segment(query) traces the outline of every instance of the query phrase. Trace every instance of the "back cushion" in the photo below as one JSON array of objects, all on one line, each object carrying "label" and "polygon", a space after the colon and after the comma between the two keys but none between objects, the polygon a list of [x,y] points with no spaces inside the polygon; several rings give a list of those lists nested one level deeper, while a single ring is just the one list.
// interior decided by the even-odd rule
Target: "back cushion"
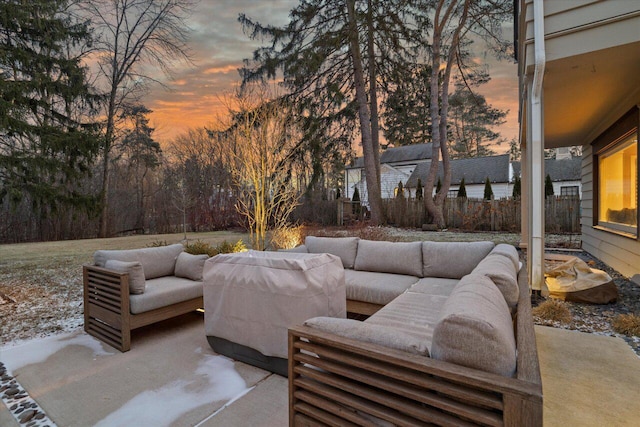
[{"label": "back cushion", "polygon": [[489,241],[477,242],[440,242],[424,241],[422,244],[423,266],[423,277],[437,277],[459,279],[470,273],[478,264],[494,247],[494,243]]},{"label": "back cushion", "polygon": [[344,237],[340,238],[307,236],[305,239],[305,245],[309,253],[326,253],[338,256],[341,260],[344,268],[353,268],[358,248],[358,244],[359,238],[355,237]]},{"label": "back cushion", "polygon": [[354,266],[354,270],[390,273],[409,275],[422,277],[422,242],[394,242],[380,241],[360,240],[358,243],[358,248]]},{"label": "back cushion", "polygon": [[497,244],[490,253],[492,255],[494,254],[501,255],[510,259],[514,266],[514,268],[517,272],[520,268],[520,262],[518,252],[516,248],[512,245],[508,244]]},{"label": "back cushion", "polygon": [[126,262],[137,261],[142,263],[146,280],[160,277],[173,275],[177,257],[184,249],[183,244],[174,244],[166,246],[127,250],[99,250],[94,253],[94,261],[95,265],[104,267],[106,261],[111,260],[128,261]]},{"label": "back cushion", "polygon": [[519,294],[519,289],[517,279],[517,271],[510,257],[504,256],[501,254],[492,252],[479,263],[477,267],[473,270],[472,274],[481,274],[490,278],[500,291],[510,309],[514,310],[517,305]]},{"label": "back cushion", "polygon": [[205,254],[195,255],[183,252],[178,255],[176,260],[175,271],[174,273],[176,277],[180,277],[187,278],[192,280],[199,281],[203,279],[203,271],[204,265],[209,256]]},{"label": "back cushion", "polygon": [[439,319],[434,329],[431,350],[432,358],[509,377],[513,376],[516,370],[516,346],[512,320],[508,307],[500,292],[490,279],[483,275],[470,274],[461,280],[443,306]]}]

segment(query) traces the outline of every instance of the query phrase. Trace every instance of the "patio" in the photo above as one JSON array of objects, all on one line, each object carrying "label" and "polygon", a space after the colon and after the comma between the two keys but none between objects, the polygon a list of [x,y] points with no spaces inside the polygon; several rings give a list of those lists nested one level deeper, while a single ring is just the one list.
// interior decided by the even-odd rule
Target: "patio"
[{"label": "patio", "polygon": [[[210,348],[205,337],[201,313],[192,313],[135,331],[134,345],[129,353],[120,353],[80,332],[26,342],[21,347],[3,347],[0,357],[17,381],[53,422],[59,426],[101,425],[106,426],[133,425],[206,426],[282,426],[288,423],[287,379],[263,370],[216,355]],[[549,426],[565,426],[636,425],[640,415],[636,397],[640,384],[640,359],[620,338],[535,326],[543,382],[544,400],[544,425]],[[20,425],[5,405],[0,405],[0,426],[14,426]]]}]

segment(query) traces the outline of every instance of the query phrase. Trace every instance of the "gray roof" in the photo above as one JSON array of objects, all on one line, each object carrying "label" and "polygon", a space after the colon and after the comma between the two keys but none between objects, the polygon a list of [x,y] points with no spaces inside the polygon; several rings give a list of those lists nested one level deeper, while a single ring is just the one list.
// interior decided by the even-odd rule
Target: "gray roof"
[{"label": "gray roof", "polygon": [[[509,182],[509,162],[510,158],[509,154],[502,155],[451,160],[452,185],[459,185],[464,176],[466,185],[473,184],[483,184],[488,176],[492,183],[500,182],[504,183]],[[418,164],[404,187],[411,188],[416,187],[418,178],[424,185],[428,174],[431,162]],[[440,163],[438,175],[441,179],[443,175],[442,164]]]},{"label": "gray roof", "polygon": [[[576,156],[571,158],[558,160],[554,159],[545,159],[544,169],[545,171],[545,176],[548,174],[553,182],[562,181],[581,181],[581,175],[582,157]],[[521,176],[521,162],[515,161],[512,163],[515,176]]]},{"label": "gray roof", "polygon": [[[380,158],[380,164],[395,164],[415,161],[416,162],[420,162],[431,158],[432,143],[426,143],[422,144],[416,144],[404,146],[389,148],[382,152]],[[359,157],[354,160],[353,164],[346,169],[360,168],[364,167],[363,157]]]}]

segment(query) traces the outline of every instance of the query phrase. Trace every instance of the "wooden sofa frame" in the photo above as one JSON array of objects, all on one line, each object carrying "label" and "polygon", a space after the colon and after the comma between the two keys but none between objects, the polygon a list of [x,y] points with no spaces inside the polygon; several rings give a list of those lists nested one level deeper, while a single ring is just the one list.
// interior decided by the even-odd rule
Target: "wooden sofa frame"
[{"label": "wooden sofa frame", "polygon": [[83,269],[84,305],[84,328],[87,333],[123,352],[129,351],[131,344],[131,331],[135,329],[196,310],[203,307],[203,298],[199,297],[139,314],[131,314],[129,298],[129,275],[86,264]]},{"label": "wooden sofa frame", "polygon": [[429,425],[448,426],[482,425],[495,426],[542,426],[543,399],[540,373],[526,272],[525,267],[519,276],[520,295],[514,323],[517,349],[517,369],[514,377],[506,377],[343,337],[304,326],[289,328],[289,426],[329,425],[334,426],[371,425],[373,417],[401,426]]}]

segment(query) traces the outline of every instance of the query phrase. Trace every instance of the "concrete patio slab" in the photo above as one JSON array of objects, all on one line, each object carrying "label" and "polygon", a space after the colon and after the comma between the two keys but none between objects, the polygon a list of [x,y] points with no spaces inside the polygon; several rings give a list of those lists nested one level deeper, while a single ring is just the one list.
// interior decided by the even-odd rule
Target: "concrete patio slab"
[{"label": "concrete patio slab", "polygon": [[[287,379],[260,369],[216,355],[206,341],[201,314],[190,314],[135,331],[131,352],[119,353],[80,331],[74,334],[37,340],[22,347],[5,348],[0,357],[21,385],[59,427],[97,425],[152,425],[212,427],[217,426],[285,426],[288,421]],[[621,339],[544,327],[535,327],[543,381],[545,426],[636,426],[640,417],[637,394],[640,389],[640,360]],[[5,406],[0,404],[0,426],[19,426]]]},{"label": "concrete patio slab", "polygon": [[541,369],[544,400],[544,423],[546,427],[565,426],[638,426],[640,422],[640,405],[638,398],[640,387],[640,359],[623,340],[615,337],[603,336],[540,326],[536,326],[536,337]]}]

